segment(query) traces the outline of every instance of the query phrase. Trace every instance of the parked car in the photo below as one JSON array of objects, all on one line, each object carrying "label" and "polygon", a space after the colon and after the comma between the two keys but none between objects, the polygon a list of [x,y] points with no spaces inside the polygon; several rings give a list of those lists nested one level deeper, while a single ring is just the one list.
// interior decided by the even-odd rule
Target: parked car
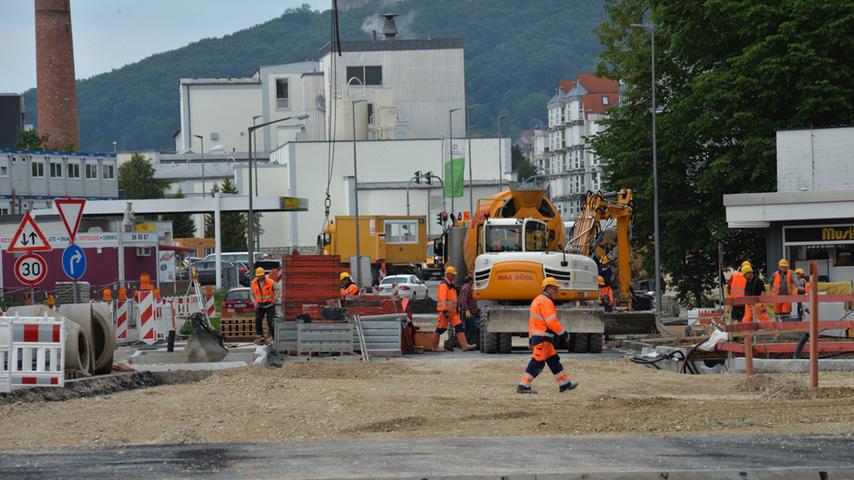
[{"label": "parked car", "polygon": [[[216,284],[216,268],[215,261],[211,260],[204,260],[195,263],[191,268],[195,270],[198,276],[199,283],[202,285],[212,285]],[[226,266],[230,266],[231,262],[222,261],[222,268],[226,268]]]},{"label": "parked car", "polygon": [[394,275],[385,277],[381,283],[375,289],[378,295],[392,295],[396,289],[400,297],[409,297],[413,300],[427,298],[429,294],[427,287],[416,275]]},{"label": "parked car", "polygon": [[222,307],[232,309],[237,313],[255,312],[255,307],[250,288],[242,287],[234,288],[228,291],[222,303]]}]

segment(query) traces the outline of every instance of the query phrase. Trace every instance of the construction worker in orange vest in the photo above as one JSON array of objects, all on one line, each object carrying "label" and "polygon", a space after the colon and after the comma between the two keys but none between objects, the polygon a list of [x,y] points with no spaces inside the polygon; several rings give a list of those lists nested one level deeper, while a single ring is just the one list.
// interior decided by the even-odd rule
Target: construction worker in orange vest
[{"label": "construction worker in orange vest", "polygon": [[599,286],[599,305],[603,307],[606,312],[610,312],[613,311],[613,300],[614,296],[612,287],[606,284],[604,277],[600,275],[597,278],[597,282]]},{"label": "construction worker in orange vest", "polygon": [[[771,278],[771,290],[773,295],[793,295],[797,293],[797,288],[795,280],[795,276],[789,268],[789,262],[785,259],[780,259],[778,263],[778,269]],[[792,306],[790,302],[785,303],[778,303],[774,305],[774,310],[776,315],[781,317],[791,314],[792,310]]]},{"label": "construction worker in orange vest", "polygon": [[[747,281],[742,272],[737,269],[731,276],[727,284],[728,298],[737,298],[745,296]],[[745,306],[741,305],[731,307],[731,317],[734,322],[741,322],[745,314]],[[749,261],[745,261],[741,264],[741,268],[748,267],[752,267]]]},{"label": "construction worker in orange vest", "polygon": [[565,373],[559,357],[554,347],[554,342],[560,337],[567,342],[569,335],[558,319],[554,302],[559,290],[559,283],[553,277],[548,277],[542,281],[542,293],[534,299],[530,306],[529,329],[529,347],[532,351],[532,357],[527,366],[516,391],[522,394],[531,394],[536,393],[531,387],[532,382],[542,371],[547,364],[558,383],[560,393],[576,388],[578,384],[570,381],[569,376]]},{"label": "construction worker in orange vest", "polygon": [[[755,276],[751,265],[747,265],[740,269],[747,282],[745,290],[745,296],[760,296],[765,294],[765,284],[761,279]],[[743,323],[753,323],[754,316],[758,322],[767,322],[769,319],[766,305],[761,303],[757,303],[753,305],[746,305]]]},{"label": "construction worker in orange vest", "polygon": [[[797,287],[797,291],[798,295],[809,295],[810,291],[810,284],[809,280],[806,276],[804,270],[801,268],[797,268],[795,272]],[[798,307],[797,305],[798,313],[798,320],[803,321],[805,309],[802,303],[798,301]]]},{"label": "construction worker in orange vest", "polygon": [[438,322],[433,337],[433,352],[445,350],[439,348],[440,337],[448,328],[449,324],[454,329],[456,337],[463,351],[476,350],[477,346],[468,343],[465,336],[464,325],[459,315],[457,287],[453,284],[457,274],[456,268],[452,266],[447,266],[444,277],[439,286],[437,303]]},{"label": "construction worker in orange vest", "polygon": [[255,317],[256,336],[259,341],[264,339],[263,328],[263,320],[266,315],[269,331],[269,335],[272,339],[274,332],[275,304],[276,295],[275,292],[275,282],[271,279],[266,277],[266,273],[264,267],[258,267],[255,271],[256,278],[252,281],[251,285],[256,308]]},{"label": "construction worker in orange vest", "polygon": [[357,296],[360,290],[357,284],[352,280],[351,275],[347,272],[342,272],[339,277],[340,283],[340,294],[342,299],[348,296]]}]

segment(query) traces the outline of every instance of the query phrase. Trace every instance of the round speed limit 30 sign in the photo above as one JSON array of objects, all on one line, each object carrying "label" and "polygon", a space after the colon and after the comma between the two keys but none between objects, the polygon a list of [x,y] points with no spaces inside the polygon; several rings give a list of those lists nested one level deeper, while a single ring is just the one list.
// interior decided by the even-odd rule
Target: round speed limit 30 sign
[{"label": "round speed limit 30 sign", "polygon": [[39,254],[29,253],[17,259],[14,266],[16,278],[22,283],[29,286],[35,286],[43,281],[47,272],[47,265],[45,259]]}]

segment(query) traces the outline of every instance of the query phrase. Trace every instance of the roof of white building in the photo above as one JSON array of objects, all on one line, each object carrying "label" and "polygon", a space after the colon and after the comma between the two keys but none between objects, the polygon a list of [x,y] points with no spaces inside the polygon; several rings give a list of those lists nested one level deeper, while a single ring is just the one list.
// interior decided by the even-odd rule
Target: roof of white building
[{"label": "roof of white building", "polygon": [[[386,40],[342,41],[340,44],[342,53],[353,52],[380,51],[412,50],[464,49],[464,38],[448,38],[446,39],[398,39]],[[319,50],[322,57],[331,51],[331,44],[327,43]]]},{"label": "roof of white building", "polygon": [[195,178],[206,178],[210,179],[219,178],[231,178],[234,174],[234,162],[206,163],[161,163],[155,167],[154,178],[162,180],[173,180]]}]

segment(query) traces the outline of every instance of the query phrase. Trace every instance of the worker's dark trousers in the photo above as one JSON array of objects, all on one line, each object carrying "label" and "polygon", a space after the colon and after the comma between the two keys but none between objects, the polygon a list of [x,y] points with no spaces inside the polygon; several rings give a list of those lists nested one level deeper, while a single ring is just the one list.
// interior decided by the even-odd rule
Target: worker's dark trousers
[{"label": "worker's dark trousers", "polygon": [[256,306],[255,320],[256,336],[263,336],[263,319],[266,314],[270,337],[274,337],[275,304],[271,303],[269,304],[261,304]]}]

